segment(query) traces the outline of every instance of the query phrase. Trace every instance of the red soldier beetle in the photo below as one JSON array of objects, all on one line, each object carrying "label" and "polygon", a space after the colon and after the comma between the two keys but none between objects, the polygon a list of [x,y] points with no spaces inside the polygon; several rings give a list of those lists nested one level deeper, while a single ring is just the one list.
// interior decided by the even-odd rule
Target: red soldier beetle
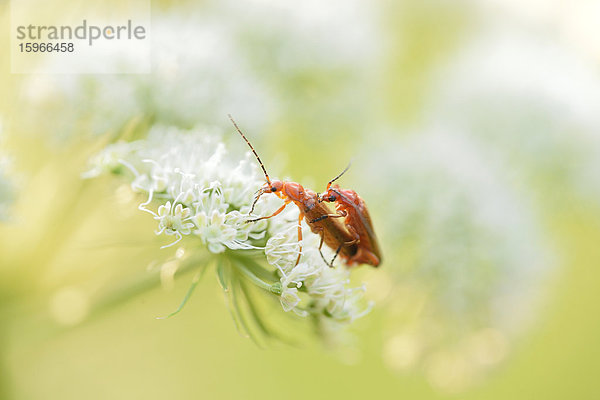
[{"label": "red soldier beetle", "polygon": [[[356,241],[358,248],[357,252],[351,257],[343,257],[347,265],[351,266],[355,264],[368,264],[376,267],[381,263],[382,259],[381,253],[368,210],[364,201],[354,190],[346,189],[341,189],[337,184],[332,186],[332,183],[341,177],[349,168],[350,164],[340,174],[328,182],[325,192],[319,196],[319,202],[330,202],[335,203],[337,214],[326,214],[310,222],[315,223],[322,219],[327,219],[345,217],[344,222],[346,227]],[[335,255],[331,263],[335,260]]]},{"label": "red soldier beetle", "polygon": [[[319,247],[319,252],[324,243],[345,259],[353,259],[359,250],[356,235],[351,234],[345,225],[336,218],[322,218],[331,213],[330,209],[320,201],[317,193],[304,187],[298,183],[276,180],[271,180],[258,154],[230,115],[228,115],[235,128],[246,142],[256,158],[265,176],[266,182],[258,191],[249,213],[252,213],[257,202],[263,194],[272,193],[284,200],[284,204],[271,215],[245,221],[249,223],[271,218],[279,214],[292,202],[299,208],[298,230],[299,252],[296,264],[298,264],[302,253],[302,232],[301,223],[304,218],[312,232],[319,235],[321,239]],[[321,252],[323,259],[327,265],[333,266],[325,260]]]}]

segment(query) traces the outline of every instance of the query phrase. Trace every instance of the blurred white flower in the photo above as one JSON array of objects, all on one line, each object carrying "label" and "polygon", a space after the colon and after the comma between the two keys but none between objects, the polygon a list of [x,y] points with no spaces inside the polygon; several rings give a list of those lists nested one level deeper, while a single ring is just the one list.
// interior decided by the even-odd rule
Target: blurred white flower
[{"label": "blurred white flower", "polygon": [[[391,367],[403,369],[424,366],[433,384],[444,389],[460,389],[473,382],[489,368],[501,361],[505,353],[481,363],[464,355],[471,336],[486,330],[493,330],[505,341],[522,331],[528,324],[554,260],[541,235],[539,224],[526,195],[512,184],[503,165],[483,157],[485,153],[478,143],[446,127],[443,131],[432,130],[387,147],[393,150],[383,154],[380,149],[375,157],[380,161],[364,171],[371,178],[365,181],[371,184],[365,192],[381,201],[373,216],[387,219],[380,236],[391,257],[397,260],[397,268],[378,271],[397,283],[389,297],[388,333],[390,342],[385,358]],[[461,370],[453,369],[453,361],[445,364],[445,353],[460,355]],[[457,375],[446,383],[447,371]],[[430,364],[436,359],[436,367]]]},{"label": "blurred white flower", "polygon": [[2,160],[0,160],[0,220],[8,220],[10,213],[9,209],[14,199],[14,188],[10,180],[6,176],[2,165]]},{"label": "blurred white flower", "polygon": [[[378,29],[374,10],[366,0],[325,4],[314,1],[301,4],[285,5],[274,2],[254,1],[242,7],[236,1],[209,1],[202,4],[179,5],[176,9],[162,12],[154,16],[152,22],[152,72],[148,74],[126,75],[31,75],[24,79],[22,94],[36,112],[21,123],[38,127],[43,121],[48,130],[64,136],[89,132],[97,134],[118,131],[130,121],[140,118],[150,119],[154,123],[190,128],[199,120],[209,124],[218,124],[227,113],[232,112],[251,129],[258,132],[282,107],[280,99],[291,97],[288,92],[279,90],[280,81],[292,78],[303,71],[326,71],[331,78],[342,76],[344,71],[365,71],[376,59]],[[56,104],[72,104],[68,110],[56,111]]]},{"label": "blurred white flower", "polygon": [[509,0],[478,0],[473,2],[479,9],[483,5],[483,14],[489,18],[486,24],[493,24],[501,20],[510,21],[512,30],[516,25],[532,27],[540,32],[552,32],[554,37],[560,37],[561,42],[568,45],[596,62],[600,56],[600,29],[597,23],[597,17],[600,13],[600,3],[594,0],[582,0],[574,2],[565,2],[558,0],[531,0],[527,1]]},{"label": "blurred white flower", "polygon": [[480,142],[486,155],[504,164],[515,180],[529,179],[528,185],[548,181],[555,187],[575,188],[581,194],[597,200],[600,191],[600,136],[597,128],[600,124],[600,79],[595,66],[573,51],[549,39],[513,29],[509,32],[501,26],[494,24],[469,40],[449,63],[440,69],[431,91],[427,119],[440,125],[438,129],[449,128],[463,133]]},{"label": "blurred white flower", "polygon": [[[8,177],[9,159],[0,152],[0,221],[8,219],[10,214],[10,207],[13,202],[15,194],[15,189],[13,183]],[[0,119],[0,144],[2,143],[3,129],[2,119]]]}]

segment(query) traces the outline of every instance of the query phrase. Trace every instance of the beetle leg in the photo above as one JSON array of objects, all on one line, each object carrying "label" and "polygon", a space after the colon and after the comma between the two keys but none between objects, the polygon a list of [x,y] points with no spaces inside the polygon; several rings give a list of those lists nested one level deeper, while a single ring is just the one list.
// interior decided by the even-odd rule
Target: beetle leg
[{"label": "beetle leg", "polygon": [[296,261],[295,266],[299,263],[301,257],[303,245],[302,247],[302,228],[301,223],[304,216],[304,214],[300,212],[298,223],[298,236],[299,248],[299,252],[298,257]]},{"label": "beetle leg", "polygon": [[257,222],[257,221],[271,218],[281,213],[290,202],[288,199],[277,211],[275,211],[272,215],[249,220],[245,221],[246,223]]},{"label": "beetle leg", "polygon": [[321,256],[326,265],[330,266],[329,265],[328,261],[325,258],[321,250],[324,242],[324,231],[322,228],[318,228],[318,229],[320,236],[320,243],[318,249]]},{"label": "beetle leg", "polygon": [[328,265],[330,268],[334,268],[333,263],[341,250],[344,244],[341,244],[337,249],[330,263],[328,263]]},{"label": "beetle leg", "polygon": [[358,244],[360,241],[360,237],[358,233],[356,231],[353,226],[349,225],[346,225],[346,227],[350,233],[351,234],[356,238],[352,241],[346,242],[343,244],[349,246],[353,244]]},{"label": "beetle leg", "polygon": [[350,233],[354,235],[355,239],[351,241],[341,244],[337,249],[334,256],[329,264],[328,264],[330,268],[334,268],[333,263],[341,250],[343,246],[350,246],[359,242],[360,241],[359,236],[355,229],[351,226],[350,225],[346,225],[346,227]]},{"label": "beetle leg", "polygon": [[341,250],[343,246],[349,246],[359,242],[359,239],[355,239],[349,242],[346,242],[340,245],[337,249],[330,263],[328,263],[328,265],[331,269],[332,268],[335,266],[333,264],[338,255]]},{"label": "beetle leg", "polygon": [[262,195],[265,193],[263,189],[261,188],[256,192],[258,193],[255,198],[250,209],[249,214],[252,214],[254,210],[255,206]]},{"label": "beetle leg", "polygon": [[336,214],[326,214],[319,217],[315,219],[310,221],[310,223],[318,222],[327,218],[337,218],[344,217],[348,214],[347,213],[346,211],[340,211]]}]

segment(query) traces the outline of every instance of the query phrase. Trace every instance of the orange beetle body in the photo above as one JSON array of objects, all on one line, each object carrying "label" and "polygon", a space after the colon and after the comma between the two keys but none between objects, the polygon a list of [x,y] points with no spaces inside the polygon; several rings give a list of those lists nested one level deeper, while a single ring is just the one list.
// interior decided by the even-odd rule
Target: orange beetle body
[{"label": "orange beetle body", "polygon": [[[324,243],[341,255],[345,259],[350,259],[356,256],[358,250],[357,241],[345,224],[334,218],[326,218],[330,213],[330,208],[321,202],[317,193],[306,189],[298,183],[275,180],[271,180],[260,158],[248,140],[239,128],[230,114],[230,119],[239,133],[246,142],[254,154],[265,176],[266,182],[258,192],[250,211],[251,214],[259,198],[266,193],[272,193],[284,200],[284,204],[271,215],[258,218],[245,222],[253,222],[274,217],[282,212],[291,201],[299,208],[298,232],[299,250],[296,264],[298,264],[302,253],[302,233],[301,222],[304,218],[312,232],[320,235],[321,239],[318,251]],[[322,253],[323,260],[327,263]]]},{"label": "orange beetle body", "polygon": [[324,215],[330,214],[330,209],[326,205],[319,201],[318,194],[309,189],[306,189],[298,183],[273,180],[269,183],[267,182],[259,192],[259,196],[265,193],[273,193],[286,202],[282,207],[281,210],[291,201],[299,208],[300,212],[299,219],[304,219],[306,221],[312,232],[321,236],[322,242],[334,250],[337,250],[342,258],[346,260],[353,259],[359,250],[355,238],[349,231],[344,223],[335,218],[320,218]]},{"label": "orange beetle body", "polygon": [[336,211],[338,212],[337,216],[345,217],[344,222],[349,231],[357,241],[358,249],[355,255],[345,259],[349,266],[356,264],[367,264],[378,267],[382,260],[382,256],[366,204],[354,190],[346,189],[342,189],[337,185],[331,187],[332,179],[327,186],[327,190],[319,197],[319,201],[331,202],[335,203]]}]

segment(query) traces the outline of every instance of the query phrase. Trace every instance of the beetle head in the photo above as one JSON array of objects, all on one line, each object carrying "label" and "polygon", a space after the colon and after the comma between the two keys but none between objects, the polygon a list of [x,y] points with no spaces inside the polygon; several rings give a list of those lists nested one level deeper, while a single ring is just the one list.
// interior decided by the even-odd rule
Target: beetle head
[{"label": "beetle head", "polygon": [[340,195],[338,191],[334,189],[329,189],[318,197],[320,202],[324,201],[329,202],[336,202],[340,197]]}]

